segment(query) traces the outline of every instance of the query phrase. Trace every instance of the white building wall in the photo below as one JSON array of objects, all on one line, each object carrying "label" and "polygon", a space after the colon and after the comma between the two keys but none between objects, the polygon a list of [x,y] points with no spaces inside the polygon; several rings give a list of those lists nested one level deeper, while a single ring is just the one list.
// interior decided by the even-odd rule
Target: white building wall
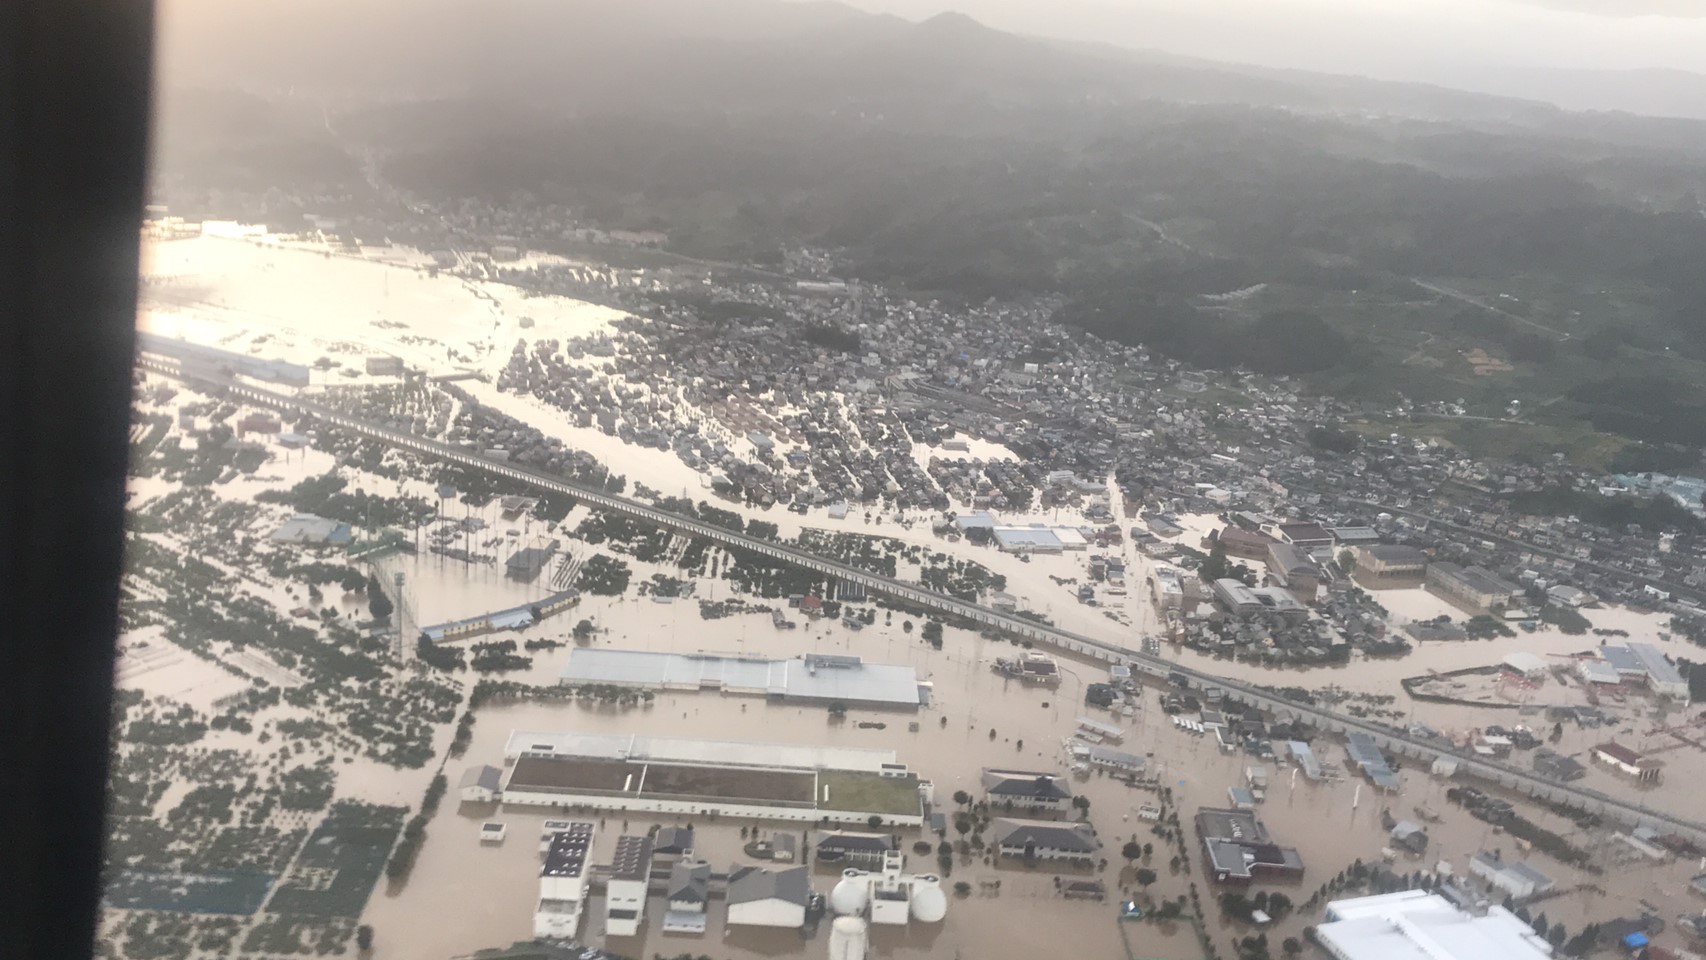
[{"label": "white building wall", "polygon": [[[613,879],[607,884],[606,899],[606,934],[614,936],[631,936],[636,934],[643,920],[648,890],[646,881],[618,880]],[[623,910],[632,911],[635,916],[625,919],[616,917],[612,913]]]},{"label": "white building wall", "polygon": [[[732,803],[717,803],[620,796],[533,792],[513,789],[504,792],[503,799],[506,805],[555,807],[559,806],[652,813],[679,814],[701,816],[712,814],[760,819],[813,823],[826,819],[831,823],[865,825],[874,811],[842,811]],[[904,815],[880,814],[885,826],[921,826],[924,820],[921,812]]]},{"label": "white building wall", "polygon": [[731,925],[761,926],[795,928],[802,926],[805,921],[805,906],[772,897],[772,899],[730,905],[727,910],[727,923]]}]

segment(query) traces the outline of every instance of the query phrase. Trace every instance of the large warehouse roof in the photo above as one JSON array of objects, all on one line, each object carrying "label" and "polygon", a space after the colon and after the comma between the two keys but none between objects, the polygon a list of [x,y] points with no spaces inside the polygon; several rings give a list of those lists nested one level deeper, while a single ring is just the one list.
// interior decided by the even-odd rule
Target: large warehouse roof
[{"label": "large warehouse roof", "polygon": [[1328,907],[1329,922],[1316,927],[1318,938],[1336,956],[1352,960],[1543,960],[1552,953],[1531,927],[1500,907],[1490,907],[1483,917],[1463,912],[1438,895],[1414,890],[1332,902]]},{"label": "large warehouse roof", "polygon": [[656,737],[525,731],[511,733],[505,748],[507,759],[529,754],[613,760],[628,759],[667,763],[778,768],[821,769],[880,772],[897,764],[895,751],[845,747],[785,745]]},{"label": "large warehouse roof", "polygon": [[569,684],[603,683],[656,688],[716,689],[768,695],[791,699],[916,708],[923,699],[915,671],[911,666],[866,663],[855,657],[810,655],[785,660],[620,650],[581,648],[572,650],[559,678]]}]

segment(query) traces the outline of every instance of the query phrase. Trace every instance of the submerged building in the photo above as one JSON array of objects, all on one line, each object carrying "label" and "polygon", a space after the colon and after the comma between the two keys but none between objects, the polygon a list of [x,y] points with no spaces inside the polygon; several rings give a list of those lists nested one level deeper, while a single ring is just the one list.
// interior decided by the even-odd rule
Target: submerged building
[{"label": "submerged building", "polygon": [[558,678],[564,685],[601,684],[659,690],[704,691],[768,697],[775,700],[808,703],[841,703],[853,707],[914,710],[929,701],[929,684],[920,682],[912,666],[866,663],[859,657],[813,654],[787,659],[699,654],[658,653],[644,651],[573,648]]},{"label": "submerged building", "polygon": [[516,731],[506,746],[506,758],[512,761],[500,794],[506,804],[712,816],[719,815],[778,820],[863,824],[873,817],[888,826],[915,826],[923,823],[921,780],[889,751],[825,746],[804,746],[650,737]]},{"label": "submerged building", "polygon": [[1243,885],[1263,879],[1295,879],[1304,873],[1304,865],[1296,849],[1281,846],[1274,842],[1265,825],[1251,812],[1239,809],[1201,808],[1196,817],[1196,827],[1203,844],[1210,874],[1217,883]]},{"label": "submerged building", "polygon": [[1335,960],[1544,960],[1552,956],[1552,948],[1531,926],[1500,906],[1490,906],[1483,912],[1471,913],[1454,905],[1444,897],[1421,889],[1329,902],[1324,922],[1315,928],[1318,942]]},{"label": "submerged building", "polygon": [[884,855],[881,870],[873,872],[850,868],[843,871],[842,878],[830,892],[830,907],[841,917],[868,917],[871,924],[902,925],[912,921],[935,923],[944,919],[947,909],[947,899],[937,876],[930,874],[911,875],[903,872],[903,856],[892,851]]},{"label": "submerged building", "polygon": [[562,829],[547,833],[545,862],[541,870],[540,891],[534,918],[534,936],[542,938],[570,939],[577,937],[588,895],[587,860],[594,833],[594,825],[589,822],[558,822]]}]

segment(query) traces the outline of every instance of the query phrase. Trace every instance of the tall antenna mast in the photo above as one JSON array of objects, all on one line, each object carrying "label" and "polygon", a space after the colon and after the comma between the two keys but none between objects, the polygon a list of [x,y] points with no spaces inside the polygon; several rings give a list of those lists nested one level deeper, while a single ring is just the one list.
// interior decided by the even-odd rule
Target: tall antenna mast
[{"label": "tall antenna mast", "polygon": [[393,583],[395,598],[395,629],[394,656],[399,664],[405,662],[408,638],[416,632],[412,628],[414,620],[406,592],[405,573],[400,570],[393,574]]}]

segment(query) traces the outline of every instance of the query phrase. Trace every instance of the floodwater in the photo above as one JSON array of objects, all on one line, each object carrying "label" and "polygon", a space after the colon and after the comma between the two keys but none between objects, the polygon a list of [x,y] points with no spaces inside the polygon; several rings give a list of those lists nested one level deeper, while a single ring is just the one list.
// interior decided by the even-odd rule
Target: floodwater
[{"label": "floodwater", "polygon": [[[711,650],[780,655],[811,651],[853,653],[874,661],[910,663],[937,686],[935,703],[917,715],[854,711],[846,722],[831,723],[822,709],[719,694],[660,694],[654,706],[626,708],[537,703],[490,707],[480,712],[472,747],[445,771],[453,783],[465,765],[502,762],[502,743],[513,729],[651,734],[781,743],[823,743],[894,750],[945,799],[961,788],[975,793],[984,765],[1063,771],[1062,744],[1083,712],[1082,685],[1103,678],[1098,665],[1064,661],[1066,681],[1055,691],[1026,688],[994,675],[987,663],[1015,648],[950,628],[945,651],[936,653],[894,624],[853,633],[834,625],[781,633],[759,615],[702,623],[690,604],[591,602],[585,608],[605,630],[594,643],[617,648]],[[537,885],[537,829],[545,814],[528,809],[458,808],[453,797],[437,815],[413,877],[399,890],[377,893],[365,918],[378,930],[378,958],[443,956],[527,937]],[[1462,873],[1472,852],[1496,847],[1518,857],[1514,843],[1445,801],[1446,784],[1407,770],[1403,795],[1389,799],[1356,782],[1311,783],[1269,763],[1272,788],[1258,812],[1280,843],[1298,847],[1309,870],[1301,883],[1282,888],[1298,903],[1355,859],[1377,862],[1387,842],[1379,817],[1384,806],[1397,818],[1415,818],[1418,805],[1443,819],[1427,826],[1434,841],[1426,858],[1398,860],[1397,871],[1431,869],[1442,858]],[[877,956],[1027,957],[1054,950],[1073,956],[1123,956],[1114,904],[1067,902],[1054,894],[1054,871],[958,863],[948,882],[998,876],[1003,883],[997,896],[951,897],[948,917],[940,927],[881,932],[872,945]],[[1220,753],[1211,739],[1181,733],[1158,711],[1153,690],[1135,717],[1097,716],[1128,728],[1122,749],[1150,755],[1151,768],[1173,791],[1186,824],[1200,806],[1224,806],[1252,757]],[[1157,898],[1183,895],[1194,882],[1208,901],[1217,892],[1201,871],[1200,850],[1191,846],[1192,874],[1170,875],[1166,848],[1135,814],[1154,794],[1101,777],[1076,782],[1105,844],[1109,866],[1091,873],[1108,883],[1114,898],[1130,883],[1118,850],[1126,838],[1156,844]],[[1631,876],[1616,872],[1609,895],[1583,889],[1544,902],[1549,918],[1572,925],[1634,911],[1641,898],[1681,912],[1689,864],[1673,864]],[[702,938],[662,936],[654,931],[662,908],[654,897],[651,937],[642,943],[612,940],[610,947],[637,956],[685,951],[756,958],[801,949],[796,934],[720,933],[721,904],[712,905],[712,929]],[[1138,955],[1190,956],[1195,942],[1183,926],[1167,937],[1153,924],[1132,924],[1127,929]],[[740,861],[739,821],[697,824],[705,854],[719,870]],[[592,862],[606,858],[615,835],[673,819],[607,815]],[[1536,854],[1529,861],[1570,889],[1594,880]],[[509,824],[509,839],[499,848],[479,845],[475,830],[485,818]],[[546,683],[568,650],[538,654],[532,680]],[[1317,916],[1298,916],[1276,925],[1269,938],[1296,934]],[[1575,827],[1542,811],[1525,811],[1530,817],[1572,837]],[[1342,770],[1343,748],[1323,743],[1320,753],[1331,770]],[[814,869],[814,888],[826,894],[836,874]],[[599,943],[598,902],[582,932]],[[861,721],[886,723],[882,730],[859,727]],[[808,954],[828,947],[816,942],[802,948]],[[913,869],[935,870],[933,857]],[[1023,899],[1020,911],[1000,901]]]},{"label": "floodwater", "polygon": [[[840,625],[801,620],[801,630],[780,633],[760,614],[704,622],[693,599],[658,604],[631,591],[626,598],[596,598],[521,635],[562,639],[583,616],[602,628],[592,643],[610,648],[790,655],[808,651],[851,653],[872,661],[912,664],[935,688],[935,702],[916,716],[858,712],[832,725],[823,710],[713,694],[663,694],[651,708],[594,708],[571,704],[526,704],[482,709],[471,750],[445,770],[453,784],[465,765],[501,762],[502,741],[516,728],[652,734],[788,743],[826,743],[892,749],[945,797],[974,788],[985,764],[1063,771],[1062,744],[1082,712],[1083,686],[1104,678],[1099,665],[1063,659],[1064,683],[1054,692],[1020,688],[992,674],[988,662],[1016,648],[950,627],[941,653],[901,629],[901,618],[855,633]],[[150,247],[152,287],[142,325],[160,332],[309,363],[324,355],[384,352],[429,369],[501,369],[516,339],[579,336],[606,330],[618,312],[562,297],[524,297],[514,288],[431,277],[414,269],[234,240],[205,238]],[[413,875],[401,889],[376,892],[367,912],[382,960],[447,957],[528,937],[536,892],[538,811],[459,809],[452,795],[436,815]],[[1428,857],[1396,864],[1401,871],[1431,867],[1443,856],[1460,873],[1475,850],[1515,845],[1444,801],[1445,784],[1406,770],[1402,797],[1382,798],[1353,782],[1303,783],[1269,764],[1274,786],[1259,813],[1279,842],[1299,847],[1309,873],[1288,893],[1298,903],[1353,860],[1376,861],[1387,842],[1379,821],[1382,805],[1402,819],[1421,806],[1439,815]],[[952,897],[945,923],[874,933],[877,956],[1110,957],[1125,954],[1114,906],[1056,898],[1052,871],[958,863],[948,882],[1000,876],[999,896]],[[726,508],[777,523],[784,537],[805,526],[889,536],[981,562],[1008,578],[1008,592],[1065,628],[1135,646],[1157,623],[1147,595],[1148,562],[1128,543],[1128,595],[1104,609],[1077,603],[1072,586],[1052,581],[1086,576],[1086,554],[1034,558],[1033,562],[933,536],[926,513],[913,512],[911,529],[854,512],[843,521],[724,503]],[[1518,711],[1407,702],[1397,682],[1404,677],[1494,662],[1511,651],[1568,654],[1598,642],[1549,630],[1496,641],[1424,645],[1407,657],[1302,673],[1167,649],[1163,654],[1238,679],[1396,696],[1409,717],[1458,734],[1490,722],[1524,722]],[[495,567],[474,568],[427,553],[388,560],[384,573],[403,571],[415,624],[466,617],[527,602],[549,592],[549,576],[522,585],[503,577],[502,560],[541,531],[491,517],[481,539],[498,538]],[[1150,757],[1151,767],[1174,792],[1184,822],[1201,806],[1223,806],[1249,759],[1220,753],[1209,739],[1180,733],[1157,711],[1151,691],[1121,747]],[[1594,881],[1536,854],[1530,861],[1571,891],[1542,905],[1550,918],[1571,925],[1633,913],[1643,897],[1668,917],[1693,906],[1682,891],[1693,864],[1618,869]],[[639,448],[569,423],[559,410],[469,380],[476,397],[598,456],[635,481],[671,495],[705,496],[699,475],[666,452]],[[1118,896],[1126,872],[1118,848],[1127,837],[1157,843],[1155,897],[1175,897],[1196,883],[1207,903],[1216,891],[1199,873],[1172,875],[1166,850],[1135,816],[1152,794],[1097,776],[1080,783],[1111,863],[1096,872]],[[1667,784],[1638,795],[1652,806],[1697,814],[1686,784],[1706,772],[1702,751],[1655,732],[1640,702],[1631,702],[1614,730],[1566,730],[1557,750],[1576,755],[1612,735],[1641,750],[1664,750]],[[692,952],[740,958],[827,950],[788,932],[723,932],[717,903],[708,934],[611,943],[630,956]],[[213,665],[178,650],[170,664],[129,657],[120,668],[120,682],[207,708],[236,680]],[[416,804],[433,770],[396,771],[360,760],[339,764],[339,795]],[[274,458],[259,473],[214,490],[234,501],[326,471],[330,457],[311,451]],[[1138,956],[1193,956],[1191,933],[1132,923],[1125,930]],[[1399,621],[1458,612],[1419,589],[1375,594]],[[700,824],[700,846],[720,870],[739,859],[739,823]],[[1620,610],[1588,610],[1594,626],[1627,629],[1634,639],[1655,640],[1661,620]],[[539,651],[522,681],[552,683],[569,650]],[[481,846],[474,833],[483,818],[506,822],[511,832],[502,847]],[[358,484],[374,492],[430,494],[423,484],[367,477]],[[1635,793],[1609,773],[1594,768],[1582,785]],[[1294,934],[1318,916],[1295,916],[1269,930],[1270,940]],[[603,860],[623,824],[608,819],[592,860]],[[727,598],[727,581],[700,581],[699,596]],[[1212,518],[1186,517],[1187,542],[1195,543]],[[629,561],[637,581],[674,569]],[[1532,818],[1569,835],[1575,830],[1549,814],[1524,810]],[[1067,510],[1011,520],[1078,522]],[[1321,745],[1324,762],[1341,770],[1342,747]],[[1000,447],[974,442],[970,456],[1003,456]],[[135,481],[138,498],[156,494],[164,483]],[[236,746],[246,737],[224,731],[209,742]],[[836,875],[816,871],[813,885],[826,893]],[[451,736],[448,725],[434,739],[441,752]],[[648,912],[653,931],[661,909],[655,899]],[[1595,881],[1611,892],[1575,888]]]}]

